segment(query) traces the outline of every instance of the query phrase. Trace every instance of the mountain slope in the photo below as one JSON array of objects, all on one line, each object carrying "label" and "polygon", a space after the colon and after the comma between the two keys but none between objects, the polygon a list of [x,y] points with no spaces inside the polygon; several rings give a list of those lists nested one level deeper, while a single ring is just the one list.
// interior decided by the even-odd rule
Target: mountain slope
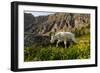
[{"label": "mountain slope", "polygon": [[[56,28],[56,31],[72,31],[73,27],[75,30],[75,28],[79,28],[87,26],[91,25],[90,24],[90,20],[89,22],[90,16],[89,14],[82,14],[68,13],[57,13],[46,16],[41,16],[35,17],[31,14],[25,14],[27,13],[24,14],[25,16],[24,20],[25,19],[24,23],[25,25],[25,32],[34,33],[41,34],[39,33],[44,34],[45,34],[55,30]],[[32,29],[31,30],[31,31],[28,30]]]},{"label": "mountain slope", "polygon": [[[81,36],[87,34],[91,33],[90,32],[90,14],[86,14],[72,13],[58,13],[60,12],[52,14],[45,16],[40,16],[36,17],[33,15],[32,14],[24,13],[24,38],[25,46],[28,44],[32,44],[37,41],[37,43],[41,42],[42,42],[41,40],[46,39],[44,42],[45,42],[49,43],[50,39],[50,34],[53,32],[58,32],[62,31],[67,32],[71,32],[75,34],[75,36]],[[39,42],[36,40],[38,38],[38,41],[40,37],[40,42],[39,40]]]}]

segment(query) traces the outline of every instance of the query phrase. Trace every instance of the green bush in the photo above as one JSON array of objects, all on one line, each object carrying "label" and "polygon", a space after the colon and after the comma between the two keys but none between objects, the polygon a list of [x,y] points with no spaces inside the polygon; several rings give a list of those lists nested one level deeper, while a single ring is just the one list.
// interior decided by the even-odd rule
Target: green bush
[{"label": "green bush", "polygon": [[90,58],[90,36],[88,35],[84,36],[82,36],[77,38],[78,43],[70,46],[69,48],[64,48],[61,46],[57,48],[57,47],[54,46],[56,45],[52,45],[44,46],[45,47],[37,46],[35,49],[34,45],[30,47],[25,47],[24,50],[25,48],[24,53],[24,61],[39,61],[54,60],[65,60],[80,59],[86,59]]}]

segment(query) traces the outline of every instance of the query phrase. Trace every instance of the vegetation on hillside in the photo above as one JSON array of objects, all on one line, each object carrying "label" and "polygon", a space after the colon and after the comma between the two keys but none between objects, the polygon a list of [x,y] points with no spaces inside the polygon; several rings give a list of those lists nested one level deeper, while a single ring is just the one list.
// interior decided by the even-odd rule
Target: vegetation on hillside
[{"label": "vegetation on hillside", "polygon": [[77,38],[78,43],[70,46],[69,48],[65,48],[62,46],[58,47],[58,48],[54,46],[56,45],[49,45],[45,47],[46,46],[43,46],[35,44],[34,45],[29,47],[25,47],[24,54],[25,57],[24,58],[25,61],[39,61],[54,60],[65,60],[80,59],[86,59],[90,58],[90,39],[89,41],[90,37],[89,35],[84,35],[86,36],[82,36]]},{"label": "vegetation on hillside", "polygon": [[[28,62],[31,61],[39,61],[56,60],[65,60],[82,59],[86,59],[90,58],[90,15],[88,14],[83,14],[61,13],[57,13],[50,15],[46,16],[32,17],[32,15],[28,14],[30,15],[24,14],[26,15],[25,17],[25,21],[28,21],[23,23],[25,23],[24,32],[25,32],[24,35],[24,61]],[[77,44],[74,44],[70,45],[66,48],[64,48],[64,46],[63,42],[60,43],[58,48],[57,46],[56,48],[56,40],[55,43],[51,44],[50,41],[50,37],[52,34],[52,29],[53,31],[56,27],[56,32],[62,31],[67,32],[71,32],[76,35],[75,36],[75,37],[77,41]],[[44,36],[44,34],[48,35],[49,36]],[[37,35],[40,34],[42,35]],[[30,20],[31,19],[33,20]]]}]

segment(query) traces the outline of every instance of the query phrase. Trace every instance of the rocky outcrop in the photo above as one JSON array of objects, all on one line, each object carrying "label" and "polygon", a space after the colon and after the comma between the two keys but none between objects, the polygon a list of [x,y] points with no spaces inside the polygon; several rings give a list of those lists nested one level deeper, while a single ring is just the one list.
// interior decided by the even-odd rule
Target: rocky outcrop
[{"label": "rocky outcrop", "polygon": [[[86,32],[86,33],[89,32],[90,24],[90,14],[86,14],[74,13],[60,13],[59,12],[45,16],[40,16],[36,17],[33,15],[28,13],[24,13],[24,30],[25,38],[24,40],[26,41],[28,39],[32,40],[31,36],[32,38],[32,36],[34,37],[36,35],[40,35],[38,36],[42,35],[41,36],[45,35],[49,36],[50,32],[54,32],[54,31],[56,32],[63,31],[67,32],[65,31],[73,32],[77,35],[81,34],[79,33],[84,34]],[[27,33],[29,34],[26,34],[25,33]],[[84,31],[85,29],[86,31]]]},{"label": "rocky outcrop", "polygon": [[[46,16],[41,16],[35,17],[31,14],[26,14],[25,12],[24,17],[25,31],[25,32],[36,33],[41,34],[39,33],[44,34],[45,34],[49,32],[54,30],[55,29],[58,31],[71,31],[71,28],[78,28],[83,26],[88,25],[90,24],[90,20],[88,19],[90,19],[90,15],[88,14],[82,14],[68,13],[57,13]],[[31,32],[30,30],[31,28]]]}]

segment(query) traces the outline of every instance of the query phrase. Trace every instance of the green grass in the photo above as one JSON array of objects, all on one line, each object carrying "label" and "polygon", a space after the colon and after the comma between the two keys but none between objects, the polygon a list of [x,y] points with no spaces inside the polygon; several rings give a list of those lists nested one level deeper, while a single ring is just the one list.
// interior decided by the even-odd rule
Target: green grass
[{"label": "green grass", "polygon": [[55,60],[65,60],[80,59],[86,59],[90,58],[90,36],[89,35],[85,35],[83,36],[77,37],[77,42],[79,43],[75,44],[72,45],[68,47],[70,48],[63,48],[63,46],[58,47],[58,48],[53,45],[49,44],[48,46],[42,46],[40,45],[41,46],[34,44],[33,45],[29,47],[25,47],[24,50],[24,61],[28,61],[26,62],[33,61],[40,61]]}]

